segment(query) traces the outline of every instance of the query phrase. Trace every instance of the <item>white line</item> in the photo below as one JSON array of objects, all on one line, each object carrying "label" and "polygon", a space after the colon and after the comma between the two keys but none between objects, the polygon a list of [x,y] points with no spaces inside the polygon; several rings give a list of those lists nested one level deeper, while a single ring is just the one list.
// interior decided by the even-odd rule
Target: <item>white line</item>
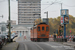
[{"label": "white line", "polygon": [[57,46],[48,44],[44,43],[47,45],[53,48],[62,48],[64,46]]},{"label": "white line", "polygon": [[34,45],[37,45],[41,50],[45,50],[43,48],[36,44]]},{"label": "white line", "polygon": [[46,43],[43,44],[45,44],[51,47],[53,46]]},{"label": "white line", "polygon": [[25,48],[25,50],[28,50],[27,46],[28,45],[24,44]]},{"label": "white line", "polygon": [[55,50],[60,50],[57,46],[53,46],[46,43],[45,44],[51,47],[57,49]]},{"label": "white line", "polygon": [[49,46],[57,49],[58,50],[58,48],[60,48],[64,47],[64,49],[75,49],[69,46],[54,46],[44,43]]}]

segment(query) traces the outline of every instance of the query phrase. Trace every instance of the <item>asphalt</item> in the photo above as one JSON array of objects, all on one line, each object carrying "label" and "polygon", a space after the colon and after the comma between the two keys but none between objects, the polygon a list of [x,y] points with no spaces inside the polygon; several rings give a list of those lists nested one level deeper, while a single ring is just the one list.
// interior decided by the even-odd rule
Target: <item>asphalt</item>
[{"label": "asphalt", "polygon": [[24,44],[23,43],[19,43],[18,49],[16,50],[25,50]]},{"label": "asphalt", "polygon": [[[19,37],[14,40],[17,42],[8,43],[7,45],[3,46],[4,47],[0,50],[75,50],[73,47],[75,47],[75,42],[50,42],[52,41],[46,42],[32,42],[28,40],[23,39],[23,37]],[[70,46],[71,46],[71,47],[70,48]]]},{"label": "asphalt", "polygon": [[75,42],[63,42],[62,44],[73,47],[75,50]]},{"label": "asphalt", "polygon": [[16,42],[11,42],[13,43],[9,43],[4,46],[3,46],[1,50],[17,50],[18,48],[18,43]]},{"label": "asphalt", "polygon": [[21,41],[23,42],[19,42],[19,46],[18,50],[75,50],[74,48],[63,44],[60,42],[37,42],[25,41]]},{"label": "asphalt", "polygon": [[[27,40],[23,39],[23,36],[18,38],[17,37],[16,42],[20,43],[19,44],[18,50],[75,50],[74,48],[63,44],[65,42],[53,42],[53,39],[52,39],[48,42],[31,42],[30,40],[26,39]],[[52,41],[52,42],[51,43],[51,41]]]}]

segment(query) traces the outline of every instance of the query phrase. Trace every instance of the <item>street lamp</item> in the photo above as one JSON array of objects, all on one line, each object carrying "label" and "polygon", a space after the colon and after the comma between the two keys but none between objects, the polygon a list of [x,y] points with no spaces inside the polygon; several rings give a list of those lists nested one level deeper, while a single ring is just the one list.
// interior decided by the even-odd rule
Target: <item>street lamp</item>
[{"label": "street lamp", "polygon": [[0,16],[1,17],[3,18],[3,14],[2,16]]}]

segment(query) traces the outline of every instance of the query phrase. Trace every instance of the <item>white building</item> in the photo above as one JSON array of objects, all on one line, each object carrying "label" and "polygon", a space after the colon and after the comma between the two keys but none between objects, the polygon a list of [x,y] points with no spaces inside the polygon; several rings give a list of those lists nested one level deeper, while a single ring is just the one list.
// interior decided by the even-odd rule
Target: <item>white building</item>
[{"label": "white building", "polygon": [[34,20],[39,19],[37,18],[41,18],[41,0],[18,0],[18,24],[21,25],[26,25],[28,27],[32,27],[33,26]]},{"label": "white building", "polygon": [[18,37],[24,36],[29,37],[30,37],[28,28],[27,28],[23,26],[16,26],[18,27],[14,27],[11,31],[13,31],[17,33]]}]

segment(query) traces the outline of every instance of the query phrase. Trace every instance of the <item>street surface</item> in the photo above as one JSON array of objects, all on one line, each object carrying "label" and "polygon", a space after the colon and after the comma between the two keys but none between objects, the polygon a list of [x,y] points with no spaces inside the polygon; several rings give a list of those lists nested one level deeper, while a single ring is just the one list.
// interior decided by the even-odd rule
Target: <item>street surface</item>
[{"label": "street surface", "polygon": [[24,39],[23,36],[18,38],[17,37],[16,42],[20,43],[19,44],[18,50],[75,50],[75,49],[69,46],[64,45],[58,42],[33,42],[28,39]]}]

